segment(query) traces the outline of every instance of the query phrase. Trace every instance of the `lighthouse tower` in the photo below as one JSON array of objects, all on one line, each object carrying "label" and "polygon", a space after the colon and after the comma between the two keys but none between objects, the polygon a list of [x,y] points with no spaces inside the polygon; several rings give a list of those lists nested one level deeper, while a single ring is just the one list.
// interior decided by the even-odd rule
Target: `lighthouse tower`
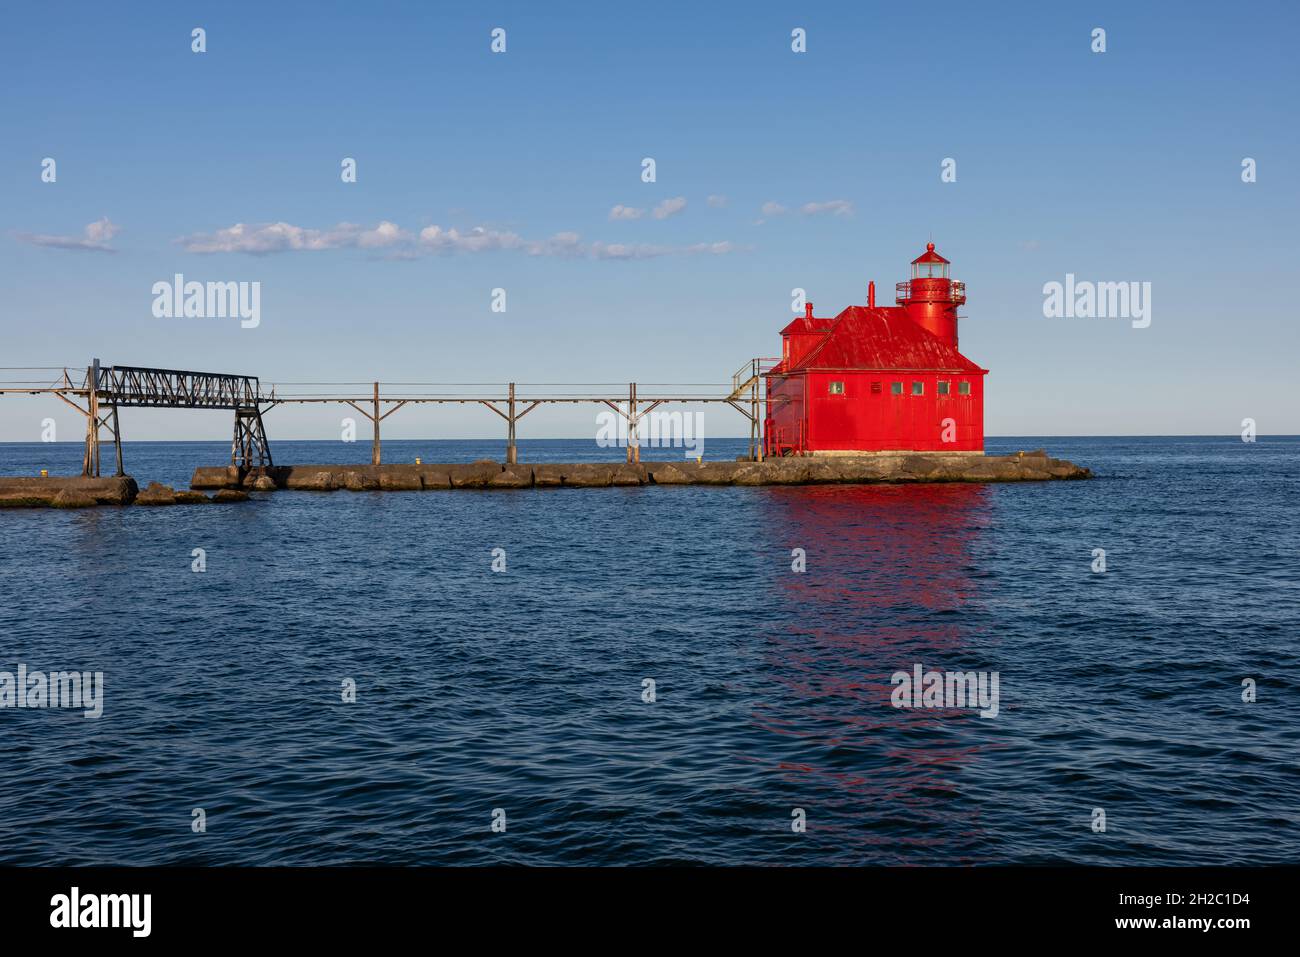
[{"label": "lighthouse tower", "polygon": [[896,301],[905,311],[907,317],[954,349],[958,348],[957,308],[966,302],[965,286],[963,282],[951,280],[949,276],[950,262],[935,251],[935,243],[929,242],[924,253],[912,261],[911,280],[896,285]]}]

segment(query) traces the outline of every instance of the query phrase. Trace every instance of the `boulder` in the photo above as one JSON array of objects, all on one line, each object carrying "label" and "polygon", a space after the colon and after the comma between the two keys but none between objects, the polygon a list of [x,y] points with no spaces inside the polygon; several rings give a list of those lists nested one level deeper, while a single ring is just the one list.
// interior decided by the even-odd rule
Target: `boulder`
[{"label": "boulder", "polygon": [[248,501],[250,497],[248,493],[242,490],[236,489],[220,489],[213,497],[211,501],[217,503],[231,503]]},{"label": "boulder", "polygon": [[808,479],[808,464],[806,460],[800,457],[767,458],[761,465],[761,469],[769,484],[804,484]]},{"label": "boulder", "polygon": [[322,468],[311,470],[300,468],[293,468],[286,481],[286,488],[293,490],[328,491],[336,488],[335,476],[332,472]]},{"label": "boulder", "polygon": [[734,474],[734,484],[740,486],[755,486],[769,484],[767,471],[758,463],[751,460],[745,460],[739,464]]},{"label": "boulder", "polygon": [[49,503],[54,508],[72,509],[93,507],[98,504],[97,500],[86,492],[76,488],[69,487],[60,490]]},{"label": "boulder", "polygon": [[555,464],[537,464],[532,467],[533,484],[537,487],[560,487],[563,483],[563,467]]},{"label": "boulder", "polygon": [[191,489],[205,489],[236,488],[240,486],[243,478],[242,470],[234,466],[224,466],[222,467],[200,467],[196,469],[191,480]]},{"label": "boulder", "polygon": [[1003,457],[991,457],[975,456],[970,459],[962,470],[962,479],[969,481],[1000,481],[1005,480],[1007,475],[1014,473],[1015,467],[1009,460]]},{"label": "boulder", "polygon": [[135,497],[134,501],[136,505],[155,506],[173,505],[177,502],[175,490],[170,487],[156,482],[150,482],[146,488]]},{"label": "boulder", "polygon": [[683,469],[672,463],[653,463],[646,466],[646,470],[651,483],[666,485],[678,485],[691,484],[692,480]]},{"label": "boulder", "polygon": [[211,501],[207,495],[197,491],[182,490],[175,493],[175,500],[177,504],[205,504]]},{"label": "boulder", "polygon": [[450,474],[446,467],[435,467],[421,466],[418,472],[422,490],[445,490],[451,488]]},{"label": "boulder", "polygon": [[806,458],[804,476],[807,484],[828,484],[842,481],[841,474],[828,459]]},{"label": "boulder", "polygon": [[609,463],[583,463],[563,466],[563,482],[565,486],[574,487],[605,487],[611,485],[613,475],[616,465]]},{"label": "boulder", "polygon": [[485,488],[502,470],[502,466],[498,463],[488,460],[481,460],[468,464],[460,464],[448,466],[449,481],[453,488]]},{"label": "boulder", "polygon": [[646,480],[646,473],[644,467],[634,464],[625,464],[612,469],[610,484],[617,486],[637,486],[643,484]]},{"label": "boulder", "polygon": [[943,470],[943,463],[934,457],[922,455],[909,455],[904,458],[901,464],[899,479],[906,481],[932,480],[940,476]]},{"label": "boulder", "polygon": [[752,463],[723,462],[707,462],[697,464],[692,468],[687,465],[687,475],[693,472],[692,479],[696,484],[723,485],[732,484],[738,474]]},{"label": "boulder", "polygon": [[836,459],[826,464],[834,470],[838,481],[853,483],[867,483],[887,481],[892,477],[896,477],[898,469],[898,460],[892,457],[888,459],[863,457],[857,458]]},{"label": "boulder", "polygon": [[380,489],[380,482],[372,467],[367,467],[358,469],[351,469],[344,472],[342,478],[341,486],[351,491],[372,491]]},{"label": "boulder", "polygon": [[1090,470],[1065,461],[1052,460],[1047,470],[1054,478],[1070,480],[1090,478],[1091,474]]},{"label": "boulder", "polygon": [[101,505],[110,505],[125,506],[131,504],[138,493],[138,487],[134,479],[130,475],[112,478],[87,480],[90,484],[85,490]]},{"label": "boulder", "polygon": [[414,466],[381,466],[378,477],[380,490],[389,491],[420,491],[423,487],[421,476]]},{"label": "boulder", "polygon": [[14,489],[1,489],[0,494],[0,508],[43,507],[52,504],[52,497],[58,493],[47,493]]},{"label": "boulder", "polygon": [[516,465],[505,467],[488,481],[487,488],[510,488],[515,489],[531,487],[533,481],[531,468]]}]

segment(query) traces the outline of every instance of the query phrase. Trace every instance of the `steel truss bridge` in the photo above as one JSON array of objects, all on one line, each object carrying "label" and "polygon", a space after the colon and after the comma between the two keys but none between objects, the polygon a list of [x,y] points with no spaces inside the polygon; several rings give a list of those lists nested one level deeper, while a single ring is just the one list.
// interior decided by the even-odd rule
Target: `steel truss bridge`
[{"label": "steel truss bridge", "polygon": [[484,404],[507,424],[506,463],[517,463],[517,422],[542,404],[592,403],[607,406],[627,422],[627,461],[640,461],[638,421],[660,406],[672,403],[725,403],[740,412],[750,422],[750,458],[762,460],[762,375],[776,363],[776,359],[750,359],[731,378],[731,383],[643,385],[585,384],[389,383],[381,390],[381,383],[285,383],[265,388],[255,376],[124,366],[104,366],[96,359],[75,377],[67,367],[0,368],[0,394],[53,395],[81,413],[87,419],[83,475],[100,476],[102,432],[106,429],[115,453],[116,475],[123,475],[120,408],[223,409],[235,412],[230,465],[248,469],[272,467],[273,463],[262,417],[278,405],[330,403],[349,405],[373,424],[372,464],[381,464],[381,422],[408,404]]}]

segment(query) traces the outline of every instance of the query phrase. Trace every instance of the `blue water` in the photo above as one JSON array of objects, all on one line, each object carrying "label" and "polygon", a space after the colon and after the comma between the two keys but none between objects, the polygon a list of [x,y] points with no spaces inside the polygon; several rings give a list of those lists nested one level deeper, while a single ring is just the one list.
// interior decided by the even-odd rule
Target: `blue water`
[{"label": "blue water", "polygon": [[[103,670],[104,717],[88,721],[79,711],[0,709],[0,862],[35,864],[644,864],[1294,863],[1300,856],[1300,508],[1300,439],[1265,437],[1251,446],[1235,438],[991,439],[989,452],[1041,447],[1095,469],[1095,481],[995,486],[730,488],[680,487],[409,493],[277,493],[234,506],[0,512],[0,668]],[[890,675],[918,663],[932,669],[998,671],[1001,709],[991,720],[965,709],[894,709]],[[194,466],[228,459],[220,443],[127,444],[127,468],[139,480],[185,485]],[[78,446],[1,445],[0,474],[76,471]],[[388,461],[500,457],[501,442],[392,442],[384,444]],[[276,442],[282,462],[367,461],[368,445]],[[592,443],[521,442],[522,459],[595,458]],[[709,458],[731,458],[744,443],[710,442]],[[806,549],[807,572],[791,571],[791,549]],[[191,572],[192,549],[206,549],[207,572]],[[192,809],[206,810],[207,833],[191,831]],[[1257,681],[1258,701],[1242,702],[1242,679]],[[490,830],[493,808],[506,811],[506,833]],[[792,832],[792,809],[806,812],[807,833]],[[642,679],[655,679],[657,701],[642,702]],[[1107,571],[1092,572],[1093,549],[1105,548]],[[346,678],[357,682],[356,703],[340,701]],[[496,547],[506,549],[506,571],[490,571]],[[1093,809],[1105,811],[1106,832],[1093,832]]]}]

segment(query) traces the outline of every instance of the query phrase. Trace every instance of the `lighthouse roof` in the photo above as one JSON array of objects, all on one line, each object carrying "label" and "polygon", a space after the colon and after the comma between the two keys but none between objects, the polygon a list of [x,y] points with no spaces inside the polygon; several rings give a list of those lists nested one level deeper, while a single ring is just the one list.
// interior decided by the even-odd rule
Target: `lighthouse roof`
[{"label": "lighthouse roof", "polygon": [[935,263],[950,264],[950,262],[935,251],[935,244],[932,242],[928,242],[924,253],[912,261],[913,264]]},{"label": "lighthouse roof", "polygon": [[816,333],[823,333],[836,321],[832,317],[817,317],[800,315],[780,331],[781,336]]},{"label": "lighthouse roof", "polygon": [[849,306],[833,320],[822,341],[789,367],[773,369],[778,375],[801,371],[854,369],[886,371],[938,371],[980,374],[985,371],[954,348],[907,317],[901,308]]}]

